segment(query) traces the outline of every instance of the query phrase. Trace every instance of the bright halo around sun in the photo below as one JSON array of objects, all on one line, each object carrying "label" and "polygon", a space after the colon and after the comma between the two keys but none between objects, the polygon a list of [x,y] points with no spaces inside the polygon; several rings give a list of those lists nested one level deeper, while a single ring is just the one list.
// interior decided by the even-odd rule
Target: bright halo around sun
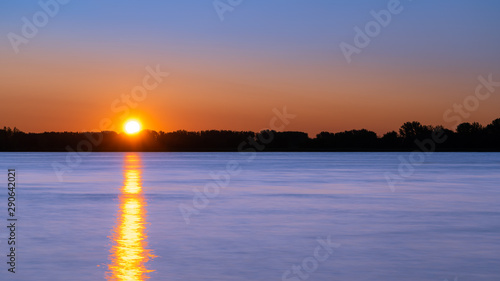
[{"label": "bright halo around sun", "polygon": [[129,134],[135,134],[141,131],[141,125],[138,121],[134,120],[131,120],[126,122],[124,128],[126,133]]}]

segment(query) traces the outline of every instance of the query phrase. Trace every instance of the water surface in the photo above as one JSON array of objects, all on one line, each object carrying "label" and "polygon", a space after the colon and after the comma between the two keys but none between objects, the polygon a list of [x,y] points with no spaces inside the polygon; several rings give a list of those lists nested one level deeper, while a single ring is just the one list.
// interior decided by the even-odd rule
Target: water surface
[{"label": "water surface", "polygon": [[[398,173],[399,156],[408,157],[407,153],[260,153],[252,160],[249,154],[227,153],[90,153],[72,164],[59,181],[53,167],[54,163],[66,165],[67,153],[0,153],[0,168],[4,171],[3,182],[7,182],[7,168],[17,168],[18,259],[16,275],[8,273],[4,262],[0,269],[0,280],[70,280],[155,280],[388,280],[500,280],[500,153],[435,153],[426,158],[426,162],[416,167],[414,173],[396,186],[393,193],[385,179],[386,172]],[[2,231],[0,250],[6,261],[7,246],[6,234]],[[339,247],[323,248],[317,239],[325,242],[328,238]],[[6,191],[0,194],[0,208],[7,209]],[[302,266],[300,273],[294,273],[292,266]],[[207,185],[209,198],[202,195]],[[318,246],[322,261],[315,256]],[[7,216],[5,211],[1,218],[6,223]],[[193,212],[187,218],[186,210]]]}]

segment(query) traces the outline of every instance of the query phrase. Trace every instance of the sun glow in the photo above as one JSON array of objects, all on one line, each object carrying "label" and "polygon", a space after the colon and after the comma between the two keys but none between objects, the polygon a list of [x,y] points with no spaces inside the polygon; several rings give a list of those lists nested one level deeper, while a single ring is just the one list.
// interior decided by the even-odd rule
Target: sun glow
[{"label": "sun glow", "polygon": [[108,271],[106,274],[106,280],[123,280],[146,281],[150,276],[148,274],[154,271],[147,266],[148,261],[156,257],[148,246],[147,239],[147,216],[146,207],[147,203],[142,190],[142,168],[141,159],[138,154],[126,154],[124,164],[124,181],[119,199],[119,210],[116,225],[113,230],[112,239],[112,245],[109,258],[111,262],[108,266]]},{"label": "sun glow", "polygon": [[129,134],[135,134],[141,131],[141,125],[138,121],[134,120],[131,120],[126,122],[124,128],[126,133]]}]

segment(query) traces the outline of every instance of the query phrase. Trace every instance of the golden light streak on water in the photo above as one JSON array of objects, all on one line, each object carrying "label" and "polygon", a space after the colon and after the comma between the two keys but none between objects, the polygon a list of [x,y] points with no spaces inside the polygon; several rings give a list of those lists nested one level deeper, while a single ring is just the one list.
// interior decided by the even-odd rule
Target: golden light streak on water
[{"label": "golden light streak on water", "polygon": [[142,165],[140,155],[131,153],[125,155],[124,166],[124,183],[121,190],[120,201],[120,207],[118,215],[117,222],[111,237],[113,246],[112,245],[110,257],[111,262],[108,266],[109,270],[106,275],[106,280],[130,280],[139,281],[149,279],[148,273],[154,271],[146,267],[146,263],[154,257],[152,250],[147,248],[146,215],[146,202],[142,190]]}]

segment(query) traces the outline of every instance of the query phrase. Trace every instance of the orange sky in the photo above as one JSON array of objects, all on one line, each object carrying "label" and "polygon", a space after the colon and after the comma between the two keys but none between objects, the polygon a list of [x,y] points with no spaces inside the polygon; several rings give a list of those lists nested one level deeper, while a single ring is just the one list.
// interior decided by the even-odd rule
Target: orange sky
[{"label": "orange sky", "polygon": [[[145,128],[159,131],[224,129],[257,131],[268,127],[273,114],[272,109],[286,106],[289,112],[298,116],[284,129],[309,132],[311,136],[322,131],[339,131],[365,128],[381,134],[398,128],[408,120],[454,128],[443,120],[443,112],[475,92],[478,76],[492,74],[500,80],[498,56],[492,57],[491,52],[500,40],[486,31],[483,35],[491,41],[468,49],[455,42],[460,37],[456,35],[441,40],[442,33],[431,34],[435,41],[423,39],[430,36],[425,32],[446,27],[412,25],[414,14],[408,13],[409,22],[401,21],[406,30],[399,25],[391,26],[357,57],[355,62],[347,64],[337,44],[354,36],[351,26],[367,21],[371,5],[369,1],[364,8],[349,8],[350,13],[360,16],[331,24],[331,35],[327,29],[311,35],[312,27],[284,14],[283,20],[304,28],[288,30],[273,18],[272,11],[264,11],[269,27],[251,21],[252,15],[243,12],[230,23],[221,22],[208,11],[199,9],[207,26],[193,25],[183,30],[177,25],[166,25],[168,30],[158,29],[150,32],[145,26],[136,27],[123,25],[104,26],[89,21],[75,6],[50,24],[15,55],[7,39],[0,42],[0,126],[16,127],[27,132],[97,130],[102,119],[111,118],[117,131],[122,129],[123,118],[111,109],[112,103],[142,83],[146,66],[157,66],[171,74],[130,112],[130,116],[141,120]],[[466,121],[486,124],[499,117],[500,94],[496,93],[478,107]],[[19,16],[36,10],[34,5],[31,10],[16,9],[0,31],[6,33],[19,27]],[[320,14],[316,27],[323,21],[334,21],[312,6],[309,15]],[[190,17],[170,21],[166,18],[164,24],[187,22]],[[83,17],[74,25],[70,16]],[[411,30],[413,36],[400,37]],[[439,43],[441,52],[432,51]],[[436,13],[434,21],[443,20]],[[463,36],[472,36],[472,30]]]},{"label": "orange sky", "polygon": [[[310,62],[289,62],[284,58],[255,60],[251,57],[240,57],[238,62],[224,61],[222,56],[211,61],[196,61],[188,57],[171,60],[167,58],[161,61],[136,58],[125,61],[115,58],[101,57],[97,54],[90,59],[78,57],[77,53],[56,54],[49,51],[18,56],[7,61],[8,66],[1,69],[2,83],[0,89],[2,96],[0,119],[5,126],[15,126],[24,131],[34,132],[51,131],[78,131],[98,129],[101,119],[112,118],[117,129],[121,129],[123,119],[111,109],[112,102],[122,95],[128,95],[134,87],[141,84],[149,62],[153,68],[157,62],[162,70],[171,74],[155,89],[148,92],[146,100],[137,103],[137,108],[131,108],[130,116],[142,120],[144,127],[158,131],[223,129],[240,130],[258,130],[267,127],[273,115],[272,109],[287,106],[288,112],[298,115],[285,130],[299,130],[314,134],[324,130],[333,131],[366,128],[381,134],[398,128],[405,121],[418,120],[427,124],[446,124],[442,118],[444,111],[473,93],[478,82],[473,71],[456,71],[450,74],[444,69],[408,68],[404,66],[380,66],[363,64],[363,67],[337,67],[335,62],[329,65],[318,60]],[[498,117],[499,96],[493,96],[471,115],[470,120],[487,123]],[[223,62],[224,67],[217,66]]]}]

